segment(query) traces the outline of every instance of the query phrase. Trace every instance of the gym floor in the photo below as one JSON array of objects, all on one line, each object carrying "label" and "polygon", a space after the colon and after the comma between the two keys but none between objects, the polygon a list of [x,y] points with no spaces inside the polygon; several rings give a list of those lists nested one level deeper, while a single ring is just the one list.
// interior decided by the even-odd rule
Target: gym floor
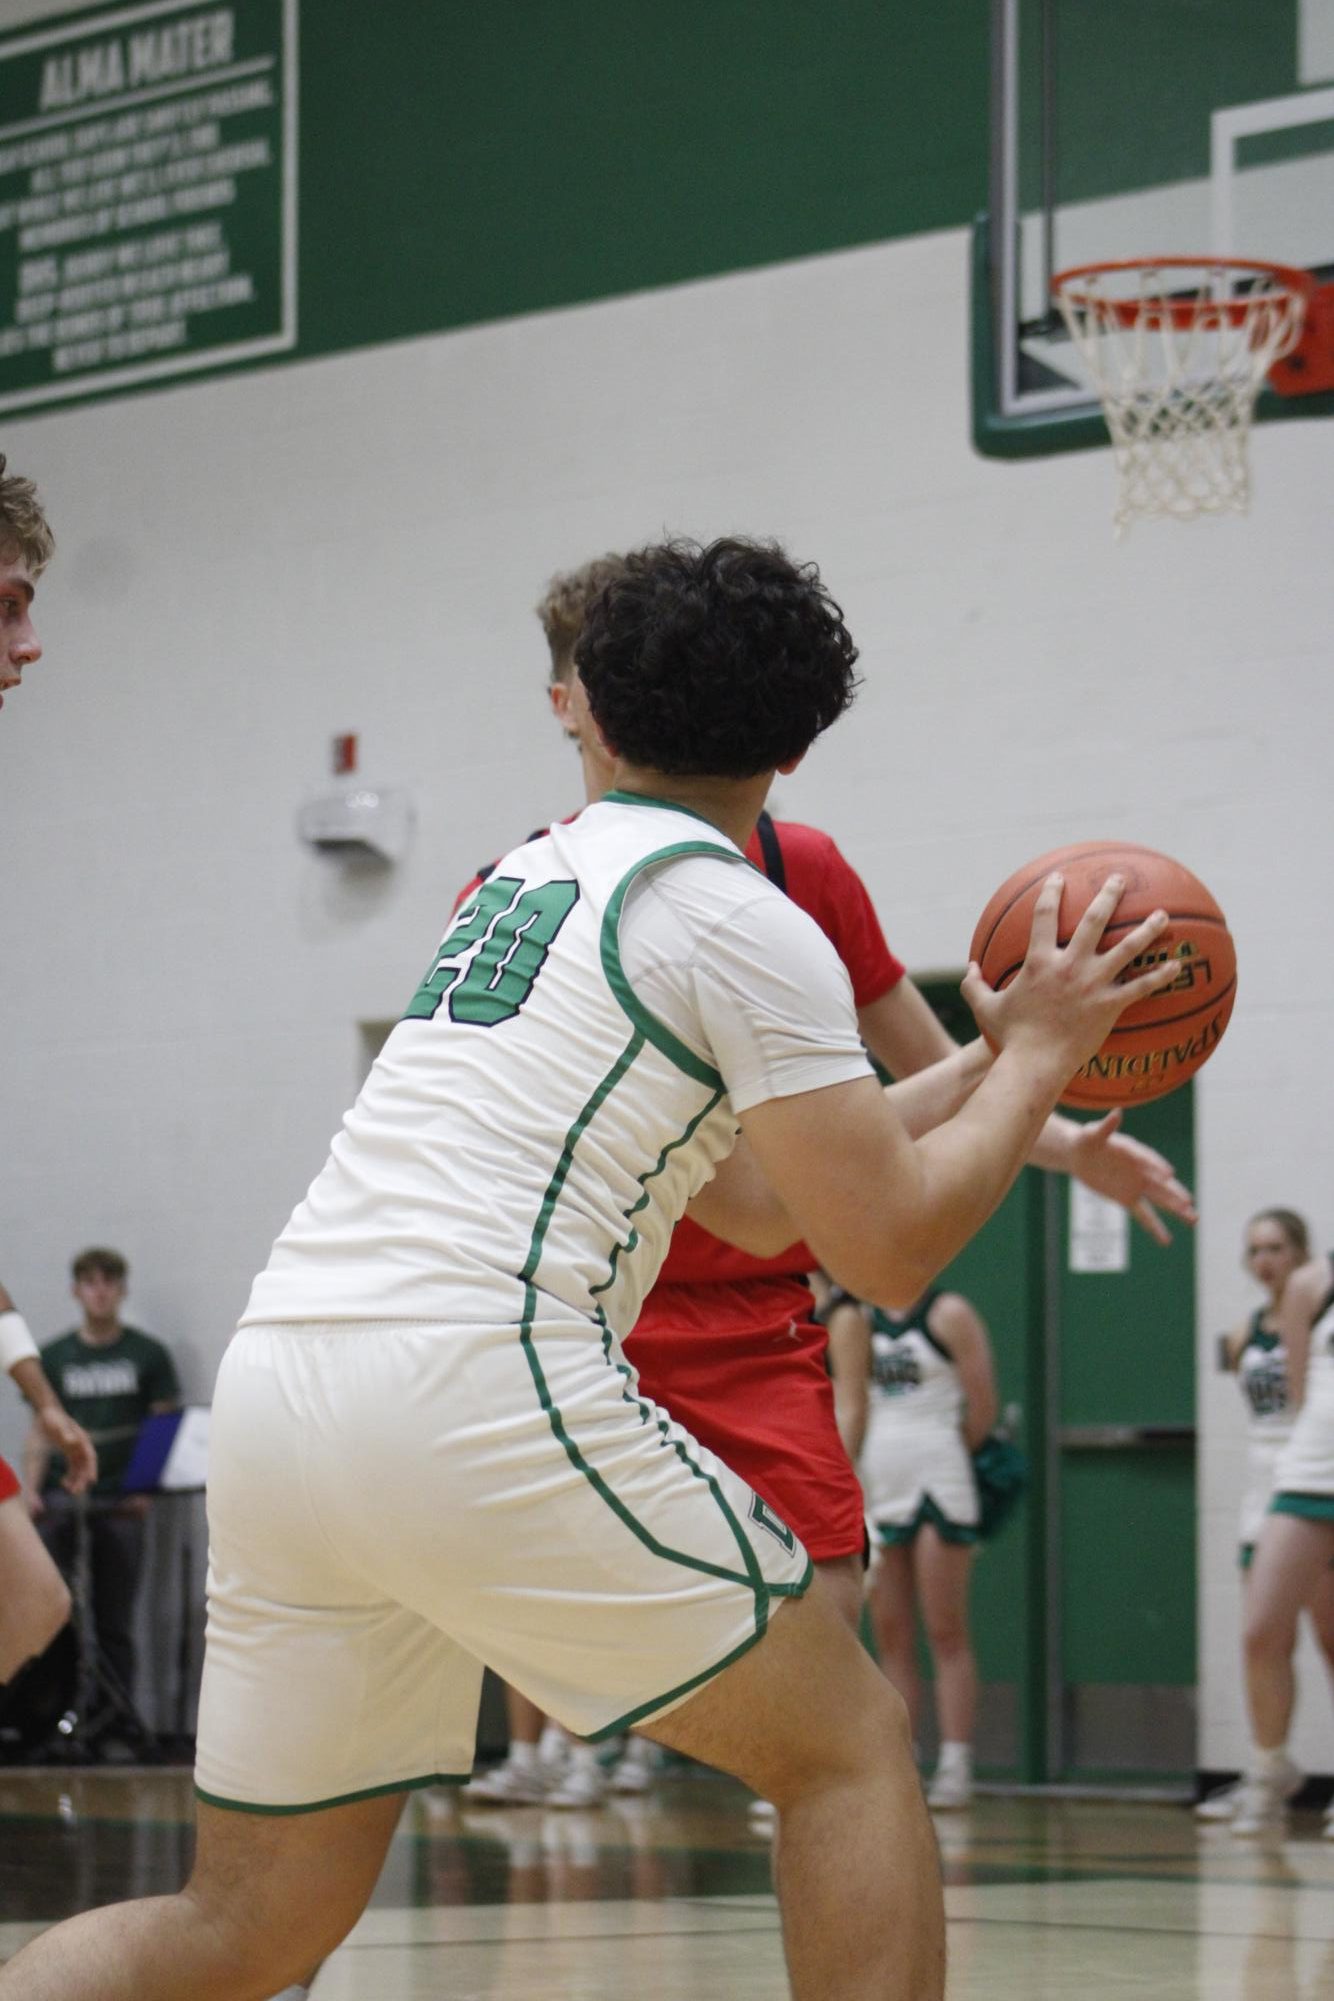
[{"label": "gym floor", "polygon": [[[410,1799],[370,1910],[320,1976],[315,2001],[419,2001],[454,1995],[520,2001],[548,1993],[591,2001],[760,2001],[786,1993],[766,1845],[747,1828],[746,1796],[730,1782],[688,1768],[663,1775],[652,1794],[585,1812],[470,1807],[441,1790]],[[1287,1840],[1266,1847],[1197,1827],[1184,1805],[993,1796],[963,1814],[938,1816],[950,1921],[951,2001],[1114,2001],[1325,2001],[1334,1990],[1334,1842],[1323,1840],[1318,1816],[1295,1816]],[[175,1888],[189,1863],[191,1790],[183,1769],[0,1772],[0,1960],[46,1924],[95,1903]]]}]

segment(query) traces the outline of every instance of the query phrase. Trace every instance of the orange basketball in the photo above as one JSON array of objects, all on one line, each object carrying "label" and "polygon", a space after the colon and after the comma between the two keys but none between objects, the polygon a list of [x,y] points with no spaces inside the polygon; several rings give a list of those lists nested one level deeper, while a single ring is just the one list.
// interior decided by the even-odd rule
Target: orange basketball
[{"label": "orange basketball", "polygon": [[[989,984],[999,990],[1016,976],[1027,951],[1035,902],[1045,877],[1058,870],[1065,878],[1059,917],[1059,940],[1064,945],[1090,902],[1110,873],[1123,874],[1127,885],[1104,934],[1104,949],[1158,908],[1166,910],[1172,922],[1152,947],[1153,959],[1173,957],[1180,962],[1180,976],[1171,986],[1126,1010],[1097,1054],[1081,1068],[1060,1100],[1066,1105],[1104,1109],[1144,1102],[1166,1095],[1193,1075],[1216,1049],[1231,1016],[1236,990],[1235,949],[1221,909],[1199,879],[1175,860],[1147,848],[1108,840],[1073,845],[1042,855],[1015,872],[990,899],[976,927],[970,952]],[[1144,970],[1144,962],[1136,960],[1130,971]]]}]

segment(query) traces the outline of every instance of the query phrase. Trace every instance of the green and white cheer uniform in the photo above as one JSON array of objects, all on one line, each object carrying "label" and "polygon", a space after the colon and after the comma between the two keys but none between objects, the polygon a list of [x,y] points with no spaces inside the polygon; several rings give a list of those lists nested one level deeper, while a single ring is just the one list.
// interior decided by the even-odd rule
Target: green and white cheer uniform
[{"label": "green and white cheer uniform", "polygon": [[682,809],[617,794],[508,856],[463,906],[255,1287],[220,1373],[213,1418],[209,1635],[199,1725],[197,1787],[213,1803],[288,1812],[469,1771],[483,1662],[578,1734],[597,1738],[671,1708],[761,1636],[775,1601],[805,1590],[811,1566],[791,1531],[741,1480],[642,1396],[621,1348],[685,1205],[735,1143],[736,1113],[762,1101],[869,1075],[846,973],[815,923],[762,877],[714,827]]},{"label": "green and white cheer uniform", "polygon": [[1263,1330],[1264,1308],[1253,1314],[1237,1364],[1238,1382],[1247,1406],[1246,1468],[1239,1522],[1240,1560],[1243,1568],[1248,1566],[1274,1491],[1278,1459],[1293,1430],[1293,1415],[1288,1403],[1286,1355],[1278,1336]]},{"label": "green and white cheer uniform", "polygon": [[873,1536],[883,1545],[910,1542],[925,1523],[930,1522],[947,1541],[970,1543],[978,1539],[979,1505],[971,1459],[962,1431],[965,1401],[953,1359],[927,1328],[928,1316],[938,1294],[930,1291],[909,1313],[898,1317],[875,1309],[872,1318],[868,1423],[859,1466]]},{"label": "green and white cheer uniform", "polygon": [[1334,1256],[1330,1261],[1331,1288],[1312,1327],[1304,1400],[1289,1439],[1278,1459],[1273,1510],[1334,1523]]}]

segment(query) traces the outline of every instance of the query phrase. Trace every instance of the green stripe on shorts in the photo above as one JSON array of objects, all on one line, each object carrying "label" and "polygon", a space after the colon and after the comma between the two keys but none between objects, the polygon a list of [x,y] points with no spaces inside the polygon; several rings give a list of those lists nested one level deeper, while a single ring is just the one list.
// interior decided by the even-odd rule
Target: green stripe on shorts
[{"label": "green stripe on shorts", "polygon": [[1334,1494],[1285,1491],[1275,1495],[1270,1504],[1270,1512],[1334,1524]]},{"label": "green stripe on shorts", "polygon": [[980,1528],[975,1524],[959,1524],[947,1517],[929,1494],[923,1501],[913,1519],[905,1524],[875,1523],[875,1536],[885,1548],[911,1544],[921,1529],[929,1523],[945,1541],[957,1545],[972,1545],[980,1542]]}]

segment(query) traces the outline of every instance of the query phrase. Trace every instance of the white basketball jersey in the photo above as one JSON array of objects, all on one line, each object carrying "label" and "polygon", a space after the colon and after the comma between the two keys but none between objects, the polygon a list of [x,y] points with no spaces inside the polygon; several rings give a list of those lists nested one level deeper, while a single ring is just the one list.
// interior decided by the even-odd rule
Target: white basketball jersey
[{"label": "white basketball jersey", "polygon": [[958,1433],[963,1419],[964,1401],[957,1370],[952,1359],[927,1331],[925,1321],[933,1295],[902,1320],[877,1310],[872,1317],[870,1370],[871,1374],[869,1423],[878,1429],[900,1425],[933,1425],[952,1434]]},{"label": "white basketball jersey", "polygon": [[[702,986],[708,970],[691,956],[700,940],[676,924],[665,900],[671,870],[704,872],[721,954],[760,927],[759,950],[741,954],[745,962],[792,955],[794,931],[805,968],[831,962],[847,1020],[828,1022],[828,988],[815,979],[826,1018],[792,1027],[792,1009],[806,1006],[788,969],[774,1006],[736,1004],[727,1014],[754,1019],[757,1062],[765,1077],[795,1048],[791,1080],[751,1087],[744,1103],[867,1073],[846,976],[817,926],[760,875],[722,833],[687,810],[617,794],[507,855],[459,911],[404,1019],[391,1033],[319,1176],[283,1231],[253,1290],[242,1321],[408,1320],[529,1327],[587,1317],[623,1336],[633,1325],[685,1205],[735,1143],[736,1116],[708,1037],[684,1004],[689,1043],[633,990],[622,963],[620,924],[629,896],[638,967],[644,938],[663,940],[658,957]],[[721,960],[723,984],[747,977]],[[744,914],[749,931],[728,922],[731,909]],[[746,1066],[732,1061],[734,1090]]]},{"label": "white basketball jersey", "polygon": [[1265,1331],[1260,1324],[1261,1314],[1257,1313],[1252,1319],[1246,1342],[1241,1351],[1237,1367],[1238,1380],[1248,1411],[1248,1439],[1285,1439],[1292,1427],[1293,1415],[1288,1405],[1286,1355],[1278,1337]]},{"label": "white basketball jersey", "polygon": [[[1334,1285],[1312,1327],[1304,1399],[1291,1436],[1280,1455],[1275,1484],[1280,1492],[1334,1496]],[[1331,1258],[1331,1277],[1334,1281],[1334,1262]]]}]

